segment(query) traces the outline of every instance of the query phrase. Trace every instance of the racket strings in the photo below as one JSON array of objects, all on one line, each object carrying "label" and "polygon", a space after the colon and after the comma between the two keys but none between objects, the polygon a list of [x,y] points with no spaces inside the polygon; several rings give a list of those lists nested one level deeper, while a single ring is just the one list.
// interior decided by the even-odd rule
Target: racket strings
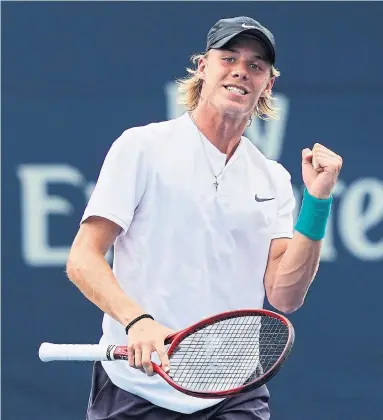
[{"label": "racket strings", "polygon": [[171,369],[169,375],[176,383],[185,388],[195,391],[209,392],[220,391],[239,387],[256,380],[275,365],[285,348],[289,335],[287,326],[276,318],[257,316],[243,316],[223,320],[203,328],[193,333],[180,342],[177,348],[170,358]]}]

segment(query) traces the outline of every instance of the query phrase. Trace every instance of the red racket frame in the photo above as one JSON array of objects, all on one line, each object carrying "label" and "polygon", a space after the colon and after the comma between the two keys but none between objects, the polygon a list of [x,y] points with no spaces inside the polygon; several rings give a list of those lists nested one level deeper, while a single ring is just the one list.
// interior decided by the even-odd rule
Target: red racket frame
[{"label": "red racket frame", "polygon": [[[169,357],[173,354],[179,343],[185,338],[201,329],[218,321],[243,316],[262,316],[276,318],[286,325],[289,333],[286,345],[284,350],[274,365],[266,371],[263,375],[252,382],[242,386],[228,390],[222,391],[217,391],[201,392],[182,387],[175,383],[169,375],[162,369],[161,365],[152,362],[153,370],[174,388],[183,393],[192,396],[200,398],[224,398],[232,396],[258,388],[270,380],[280,369],[290,354],[295,338],[295,332],[293,326],[289,320],[282,315],[266,309],[244,309],[225,312],[202,320],[195,324],[183,330],[168,336],[165,341],[165,344],[171,344],[167,352]],[[115,360],[120,359],[128,359],[127,346],[118,346],[113,350],[113,357]]]}]

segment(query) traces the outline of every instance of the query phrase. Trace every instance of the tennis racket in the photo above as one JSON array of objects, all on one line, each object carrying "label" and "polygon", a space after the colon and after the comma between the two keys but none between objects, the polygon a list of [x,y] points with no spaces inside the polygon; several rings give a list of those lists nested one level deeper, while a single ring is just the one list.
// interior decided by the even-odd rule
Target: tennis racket
[{"label": "tennis racket", "polygon": [[[166,338],[165,344],[171,344],[167,350],[170,362],[170,370],[167,374],[159,365],[153,362],[153,370],[163,378],[166,382],[179,391],[192,396],[202,398],[225,398],[257,388],[269,381],[280,369],[290,354],[295,338],[294,328],[290,321],[282,315],[266,310],[238,310],[219,314],[201,321],[179,332],[172,334]],[[128,360],[127,345],[105,345],[63,344],[42,343],[39,350],[39,356],[42,361],[105,361]]]}]

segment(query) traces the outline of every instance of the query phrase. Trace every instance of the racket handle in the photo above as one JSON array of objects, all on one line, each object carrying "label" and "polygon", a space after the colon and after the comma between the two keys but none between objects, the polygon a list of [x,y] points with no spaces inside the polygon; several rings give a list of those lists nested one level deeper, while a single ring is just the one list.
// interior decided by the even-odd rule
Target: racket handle
[{"label": "racket handle", "polygon": [[116,346],[101,345],[95,344],[90,345],[84,344],[54,344],[45,342],[40,345],[39,352],[39,357],[42,362],[57,361],[104,361],[111,360],[107,355],[112,354],[111,347],[116,349]]}]

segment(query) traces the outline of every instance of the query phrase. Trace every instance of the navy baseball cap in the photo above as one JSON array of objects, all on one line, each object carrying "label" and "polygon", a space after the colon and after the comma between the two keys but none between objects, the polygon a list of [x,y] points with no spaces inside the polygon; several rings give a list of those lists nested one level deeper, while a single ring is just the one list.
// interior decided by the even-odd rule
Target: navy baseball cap
[{"label": "navy baseball cap", "polygon": [[213,49],[217,49],[221,48],[235,37],[241,34],[253,37],[262,42],[266,48],[268,54],[268,58],[273,65],[275,63],[276,55],[276,49],[274,36],[268,29],[252,18],[243,16],[239,17],[222,19],[217,22],[210,30],[207,36],[207,42],[206,51]]}]

